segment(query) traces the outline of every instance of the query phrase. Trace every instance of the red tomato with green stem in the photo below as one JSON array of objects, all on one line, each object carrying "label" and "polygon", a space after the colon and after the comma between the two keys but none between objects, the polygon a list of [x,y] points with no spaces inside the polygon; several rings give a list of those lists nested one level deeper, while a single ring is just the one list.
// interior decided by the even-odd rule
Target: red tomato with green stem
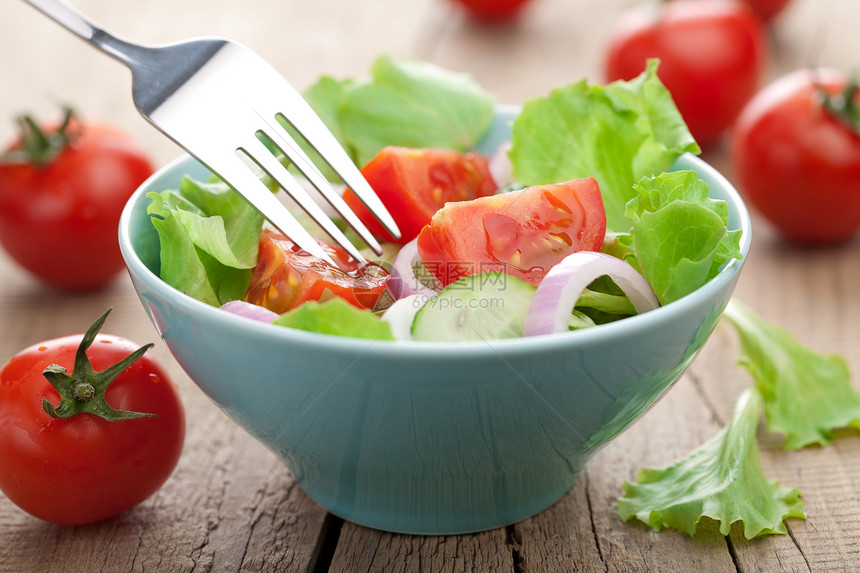
[{"label": "red tomato with green stem", "polygon": [[246,293],[244,300],[281,314],[295,308],[308,301],[323,301],[330,296],[338,296],[358,308],[372,309],[387,288],[390,277],[389,273],[380,266],[373,263],[361,265],[353,259],[341,248],[320,240],[319,244],[338,266],[334,266],[304,251],[279,231],[265,228],[261,235],[258,253],[258,262],[254,269],[251,283]]},{"label": "red tomato with green stem", "polygon": [[762,22],[749,6],[737,0],[676,0],[671,2],[651,3],[624,12],[610,32],[603,73],[608,81],[632,79],[642,72],[648,59],[656,58],[660,60],[658,75],[669,91],[695,139],[703,147],[714,146],[731,125],[744,105],[757,91],[767,60],[767,38]]},{"label": "red tomato with green stem", "polygon": [[448,203],[418,235],[417,245],[422,261],[444,286],[473,274],[500,271],[537,285],[550,269],[568,255],[577,251],[600,251],[606,232],[606,214],[597,182],[591,177],[558,184],[542,185],[464,202]]},{"label": "red tomato with green stem", "polygon": [[0,162],[0,243],[11,258],[46,284],[62,290],[81,291],[101,288],[125,268],[116,237],[118,221],[126,201],[138,186],[153,173],[153,166],[143,151],[128,135],[109,125],[79,122],[68,110],[64,121],[58,129],[45,130],[29,117],[19,118],[23,137],[11,146]]},{"label": "red tomato with green stem", "polygon": [[106,318],[107,312],[83,335],[74,335],[42,342],[16,353],[0,371],[0,489],[17,506],[40,519],[66,525],[90,523],[111,517],[131,508],[148,498],[169,478],[179,459],[185,436],[185,415],[176,387],[156,360],[144,354],[151,344],[140,348],[124,338],[98,333]]},{"label": "red tomato with green stem", "polygon": [[[404,244],[415,238],[436,212],[448,202],[469,200],[479,197],[490,195],[496,191],[496,185],[489,171],[489,159],[475,152],[464,153],[447,149],[417,149],[401,147],[386,147],[360,170],[393,217],[401,232],[399,243]],[[347,190],[343,198],[375,236],[388,241],[393,240],[352,192]]]},{"label": "red tomato with green stem", "polygon": [[860,98],[856,88],[843,73],[830,69],[795,71],[769,84],[751,100],[740,116],[733,130],[731,156],[734,171],[744,198],[788,239],[809,245],[829,245],[847,240],[860,229]]}]

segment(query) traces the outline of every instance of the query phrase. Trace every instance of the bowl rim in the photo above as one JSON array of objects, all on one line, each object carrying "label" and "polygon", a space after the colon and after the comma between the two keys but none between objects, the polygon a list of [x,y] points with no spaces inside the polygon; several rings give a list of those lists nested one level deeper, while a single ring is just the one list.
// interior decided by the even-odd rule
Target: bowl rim
[{"label": "bowl rim", "polygon": [[739,273],[748,256],[751,242],[751,220],[749,211],[734,186],[718,171],[699,157],[686,153],[680,157],[674,167],[689,167],[719,183],[731,208],[736,211],[738,227],[741,231],[740,248],[743,258],[730,260],[716,276],[694,292],[652,311],[613,322],[586,329],[527,337],[459,342],[395,341],[346,337],[275,326],[226,312],[189,296],[166,283],[146,266],[135,251],[130,233],[132,214],[136,206],[143,201],[154,183],[163,178],[171,178],[186,165],[196,163],[190,155],[182,155],[169,162],[144,181],[127,202],[120,217],[118,236],[121,251],[131,277],[138,276],[147,287],[160,296],[171,299],[193,313],[199,313],[227,329],[233,329],[247,336],[271,338],[284,344],[327,345],[334,351],[372,356],[383,354],[401,359],[444,357],[447,361],[487,355],[519,356],[601,344],[605,341],[641,333],[663,323],[671,323],[720,291]]}]

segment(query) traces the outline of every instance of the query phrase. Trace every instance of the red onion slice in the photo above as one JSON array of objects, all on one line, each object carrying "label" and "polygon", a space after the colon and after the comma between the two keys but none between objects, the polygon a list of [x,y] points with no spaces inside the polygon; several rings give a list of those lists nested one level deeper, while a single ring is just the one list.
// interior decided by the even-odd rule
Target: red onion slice
[{"label": "red onion slice", "polygon": [[393,303],[385,312],[382,316],[382,320],[388,322],[390,326],[392,334],[396,340],[412,340],[411,331],[412,324],[417,313],[429,298],[422,294],[412,294],[398,300]]},{"label": "red onion slice", "polygon": [[659,303],[648,281],[630,265],[620,259],[604,253],[585,251],[579,251],[568,256],[550,270],[538,286],[529,308],[525,321],[524,336],[532,336],[567,331],[571,313],[578,299],[591,282],[604,275],[609,276],[630,300],[637,313],[643,313],[659,307]]},{"label": "red onion slice", "polygon": [[[415,276],[414,267],[421,259],[418,251],[416,238],[404,245],[397,254],[393,263],[389,291],[396,300],[415,294],[419,294],[429,298],[436,295],[437,291],[430,288],[424,284]],[[441,284],[436,287],[441,291]],[[437,281],[434,276],[434,283]]]},{"label": "red onion slice", "polygon": [[262,306],[239,300],[234,300],[224,304],[219,308],[231,313],[258,321],[270,323],[280,316],[278,314]]}]

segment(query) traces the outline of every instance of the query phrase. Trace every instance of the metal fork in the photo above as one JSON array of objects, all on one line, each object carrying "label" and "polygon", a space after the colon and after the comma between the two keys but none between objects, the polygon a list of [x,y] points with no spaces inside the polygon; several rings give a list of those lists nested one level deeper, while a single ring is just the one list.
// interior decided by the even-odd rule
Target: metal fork
[{"label": "metal fork", "polygon": [[262,58],[244,46],[224,39],[200,38],[163,46],[144,46],[123,40],[98,27],[64,0],[23,0],[90,44],[131,68],[133,100],[139,112],[151,123],[244,197],[267,219],[301,248],[333,264],[332,260],[261,179],[260,170],[281,187],[337,243],[359,262],[367,261],[275,155],[279,151],[295,166],[368,246],[378,254],[382,252],[380,245],[313,163],[284,126],[289,125],[309,143],[394,238],[400,236],[396,223],[338,142],[302,96]]}]

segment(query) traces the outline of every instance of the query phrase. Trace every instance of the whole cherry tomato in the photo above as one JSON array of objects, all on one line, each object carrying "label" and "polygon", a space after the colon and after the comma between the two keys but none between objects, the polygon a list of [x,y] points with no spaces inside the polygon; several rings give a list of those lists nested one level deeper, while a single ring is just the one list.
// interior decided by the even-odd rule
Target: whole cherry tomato
[{"label": "whole cherry tomato", "polygon": [[68,110],[64,122],[55,130],[44,130],[29,117],[20,118],[22,136],[0,160],[0,243],[12,259],[47,284],[59,289],[79,291],[100,288],[125,268],[116,236],[121,211],[132,193],[153,171],[153,166],[144,153],[129,136],[108,125],[80,122]]},{"label": "whole cherry tomato", "polygon": [[513,19],[520,13],[529,0],[451,0],[464,7],[471,16],[479,20],[490,21],[504,21]]},{"label": "whole cherry tomato", "polygon": [[824,245],[847,240],[860,228],[860,102],[855,85],[851,85],[843,73],[829,69],[795,71],[769,84],[751,100],[739,117],[733,131],[731,151],[732,164],[744,197],[788,239],[808,244]]},{"label": "whole cherry tomato", "polygon": [[762,22],[748,5],[736,0],[678,0],[657,4],[649,4],[625,11],[609,34],[609,44],[604,64],[606,80],[632,79],[641,73],[650,57],[661,61],[658,74],[668,89],[695,139],[703,148],[715,144],[732,123],[744,105],[757,89],[767,58],[767,42]]},{"label": "whole cherry tomato", "polygon": [[126,339],[98,333],[106,317],[106,313],[83,335],[74,335],[42,342],[18,352],[0,371],[0,490],[17,506],[38,518],[58,524],[84,524],[114,516],[140,503],[160,488],[175,468],[183,446],[185,431],[185,415],[176,388],[160,365],[144,353],[151,345],[139,348]]}]

